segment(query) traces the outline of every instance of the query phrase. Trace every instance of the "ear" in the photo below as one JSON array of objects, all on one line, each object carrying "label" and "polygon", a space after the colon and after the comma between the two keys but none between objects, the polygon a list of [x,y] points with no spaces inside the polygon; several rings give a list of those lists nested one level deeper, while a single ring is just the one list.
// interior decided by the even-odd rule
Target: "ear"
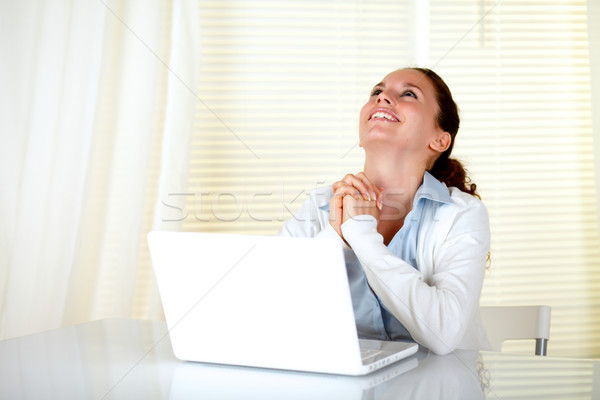
[{"label": "ear", "polygon": [[439,132],[434,140],[429,143],[429,147],[433,150],[437,152],[442,153],[447,150],[450,146],[452,140],[451,135],[447,132]]}]

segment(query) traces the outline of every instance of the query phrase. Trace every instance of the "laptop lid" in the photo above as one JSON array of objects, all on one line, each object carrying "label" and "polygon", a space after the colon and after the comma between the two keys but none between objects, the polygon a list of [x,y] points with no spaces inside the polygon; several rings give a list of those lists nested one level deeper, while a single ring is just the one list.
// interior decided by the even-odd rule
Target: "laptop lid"
[{"label": "laptop lid", "polygon": [[[333,240],[245,235],[156,231],[149,234],[148,239],[159,290],[175,356],[183,360],[294,370],[356,375],[372,371],[374,367],[365,367],[361,359],[343,253],[339,244]],[[417,349],[416,348],[404,353],[411,354]],[[388,363],[380,360],[380,366]]]}]

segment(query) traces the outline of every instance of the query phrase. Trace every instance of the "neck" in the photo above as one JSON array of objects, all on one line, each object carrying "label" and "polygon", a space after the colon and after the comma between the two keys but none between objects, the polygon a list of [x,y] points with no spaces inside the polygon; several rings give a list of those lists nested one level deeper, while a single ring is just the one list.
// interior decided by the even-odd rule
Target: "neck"
[{"label": "neck", "polygon": [[406,159],[402,157],[395,157],[388,159],[381,157],[372,157],[366,156],[364,168],[364,172],[372,183],[383,190],[384,195],[383,202],[383,208],[381,212],[382,220],[396,221],[400,220],[403,221],[405,215],[411,210],[414,197],[422,181],[425,170],[425,164]]},{"label": "neck", "polygon": [[404,189],[414,196],[418,188],[422,182],[423,176],[426,169],[423,163],[415,162],[414,160],[402,161],[402,159],[396,159],[389,161],[384,158],[378,157],[369,157],[365,157],[364,172],[372,183],[378,187],[387,190],[393,190]]}]

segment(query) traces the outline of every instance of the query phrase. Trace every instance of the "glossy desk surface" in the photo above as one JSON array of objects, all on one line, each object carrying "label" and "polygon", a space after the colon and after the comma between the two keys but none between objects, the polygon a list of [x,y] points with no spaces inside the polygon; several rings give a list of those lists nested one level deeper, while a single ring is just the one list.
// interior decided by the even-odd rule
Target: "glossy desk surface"
[{"label": "glossy desk surface", "polygon": [[500,353],[458,351],[446,356],[434,356],[421,351],[411,358],[364,377],[351,377],[183,362],[173,357],[165,322],[111,319],[92,322],[33,335],[0,341],[0,399],[311,399],[589,399],[600,398],[600,361],[591,360],[512,355]]}]

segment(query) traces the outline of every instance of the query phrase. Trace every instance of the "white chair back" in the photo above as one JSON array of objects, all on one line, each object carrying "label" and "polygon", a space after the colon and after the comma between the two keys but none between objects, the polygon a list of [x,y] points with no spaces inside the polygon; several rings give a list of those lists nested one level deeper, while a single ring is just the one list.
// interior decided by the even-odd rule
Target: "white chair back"
[{"label": "white chair back", "polygon": [[548,306],[487,306],[485,307],[480,307],[482,321],[489,341],[493,351],[501,351],[504,340],[513,340],[536,339],[535,355],[546,355],[547,349],[547,343],[549,339],[551,308]]}]

